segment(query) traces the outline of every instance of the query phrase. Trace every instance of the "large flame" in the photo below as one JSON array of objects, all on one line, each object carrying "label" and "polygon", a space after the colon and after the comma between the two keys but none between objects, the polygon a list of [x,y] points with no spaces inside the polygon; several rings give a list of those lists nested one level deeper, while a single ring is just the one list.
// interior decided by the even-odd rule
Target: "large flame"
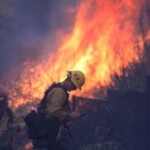
[{"label": "large flame", "polygon": [[86,96],[92,95],[93,89],[99,87],[103,86],[107,86],[111,84],[111,76],[115,73],[121,76],[121,68],[127,66],[134,61],[140,61],[139,56],[142,55],[143,49],[143,38],[140,29],[138,21],[140,16],[141,10],[145,3],[145,0],[83,0],[78,7],[74,24],[72,28],[72,32],[65,35],[61,35],[63,43],[59,49],[54,54],[49,54],[49,59],[31,68],[30,62],[26,62],[24,71],[22,71],[21,76],[21,81],[15,82],[10,92],[15,101],[15,108],[22,104],[24,104],[37,98],[41,98],[45,89],[54,81],[60,81],[64,79],[66,75],[66,70],[80,70],[84,72],[86,76],[86,82],[81,92],[78,92],[78,94]]}]

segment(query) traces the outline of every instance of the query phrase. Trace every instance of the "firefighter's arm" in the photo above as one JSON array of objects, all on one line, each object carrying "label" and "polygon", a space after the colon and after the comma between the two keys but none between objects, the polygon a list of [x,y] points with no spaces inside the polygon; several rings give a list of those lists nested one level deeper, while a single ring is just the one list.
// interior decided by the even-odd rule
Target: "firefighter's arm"
[{"label": "firefighter's arm", "polygon": [[62,90],[64,89],[58,88],[54,88],[48,95],[48,99],[47,103],[46,112],[48,117],[55,117],[59,119],[60,120],[64,120],[67,116],[68,118],[68,112],[63,109],[63,105],[64,105],[66,99],[66,95],[64,91]]},{"label": "firefighter's arm", "polygon": [[25,123],[22,117],[21,118],[18,114],[14,113],[13,115],[14,119],[13,122],[12,127],[22,129],[25,127]]}]

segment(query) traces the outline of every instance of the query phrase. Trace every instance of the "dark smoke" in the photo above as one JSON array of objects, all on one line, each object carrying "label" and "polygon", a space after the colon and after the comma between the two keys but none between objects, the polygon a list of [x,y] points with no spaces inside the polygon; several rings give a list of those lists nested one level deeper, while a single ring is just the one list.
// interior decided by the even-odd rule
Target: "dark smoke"
[{"label": "dark smoke", "polygon": [[61,43],[57,39],[55,32],[58,30],[62,30],[64,33],[70,30],[70,25],[73,23],[75,12],[71,13],[68,16],[66,13],[67,8],[75,8],[76,4],[75,0],[60,0],[62,1],[54,0],[0,0],[0,82],[1,85],[3,80],[9,82],[10,76],[13,76],[14,69],[19,74],[22,64],[27,61],[36,62],[36,63],[42,61],[45,57],[50,51],[52,52],[57,49],[57,46]]}]

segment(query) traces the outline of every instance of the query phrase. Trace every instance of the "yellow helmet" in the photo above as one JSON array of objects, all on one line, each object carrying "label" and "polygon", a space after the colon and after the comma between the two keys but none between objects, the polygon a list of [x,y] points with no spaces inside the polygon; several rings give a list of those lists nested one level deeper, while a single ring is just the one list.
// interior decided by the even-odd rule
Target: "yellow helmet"
[{"label": "yellow helmet", "polygon": [[85,81],[85,76],[83,72],[79,71],[68,71],[67,77],[70,77],[71,80],[76,87],[77,88],[81,90],[83,88],[80,88],[84,85]]}]

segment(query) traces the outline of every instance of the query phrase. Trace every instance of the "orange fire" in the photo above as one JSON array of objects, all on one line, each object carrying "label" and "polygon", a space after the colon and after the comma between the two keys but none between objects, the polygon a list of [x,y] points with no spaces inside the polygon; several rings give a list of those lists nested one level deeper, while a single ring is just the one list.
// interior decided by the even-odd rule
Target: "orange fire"
[{"label": "orange fire", "polygon": [[139,57],[142,53],[144,48],[143,43],[143,39],[138,22],[140,16],[141,10],[145,3],[145,0],[82,0],[76,11],[76,15],[74,25],[72,28],[72,32],[65,35],[61,35],[63,42],[59,49],[55,53],[49,54],[49,59],[41,63],[36,65],[35,67],[31,67],[30,61],[24,64],[25,68],[20,77],[22,81],[16,82],[13,84],[15,88],[11,89],[10,93],[15,102],[13,107],[17,107],[28,102],[30,102],[36,99],[40,99],[43,95],[43,93],[50,84],[54,81],[61,81],[65,78],[67,70],[81,70],[85,73],[86,77],[86,82],[81,92],[77,92],[77,94],[82,95],[88,97],[92,95],[94,87],[95,88],[103,86],[107,86],[111,84],[111,76],[115,73],[121,76],[121,67],[127,67],[132,61],[140,61]]}]

